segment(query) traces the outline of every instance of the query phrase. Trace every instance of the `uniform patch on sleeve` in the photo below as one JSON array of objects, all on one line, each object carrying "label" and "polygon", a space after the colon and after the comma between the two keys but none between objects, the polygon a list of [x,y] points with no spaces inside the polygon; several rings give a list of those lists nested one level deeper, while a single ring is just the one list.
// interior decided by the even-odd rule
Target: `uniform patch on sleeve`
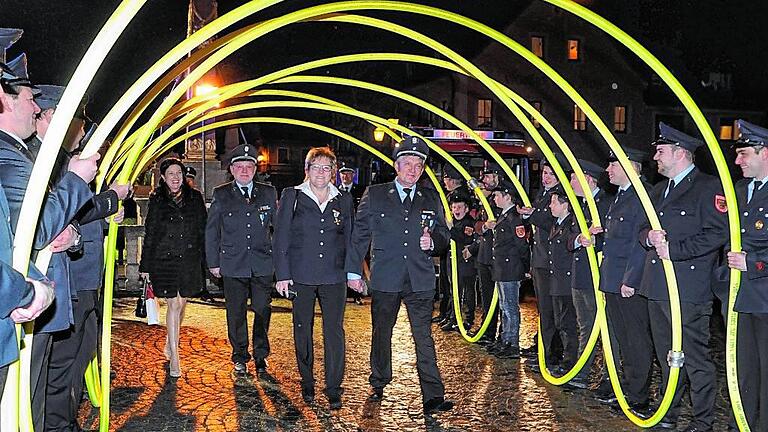
[{"label": "uniform patch on sleeve", "polygon": [[523,225],[520,225],[515,227],[515,234],[516,234],[518,238],[524,238],[526,233],[525,228]]},{"label": "uniform patch on sleeve", "polygon": [[763,271],[765,268],[765,264],[761,261],[757,261],[755,265],[757,270],[759,271]]},{"label": "uniform patch on sleeve", "polygon": [[715,195],[714,202],[715,207],[718,211],[722,213],[726,213],[727,211],[727,203],[726,198],[722,195]]}]

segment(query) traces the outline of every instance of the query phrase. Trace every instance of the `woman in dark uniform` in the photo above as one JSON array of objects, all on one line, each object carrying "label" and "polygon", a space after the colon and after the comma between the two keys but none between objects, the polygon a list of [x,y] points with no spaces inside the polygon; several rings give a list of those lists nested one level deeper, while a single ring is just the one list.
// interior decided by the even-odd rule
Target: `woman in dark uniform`
[{"label": "woman in dark uniform", "polygon": [[202,289],[203,281],[201,272],[193,270],[200,267],[204,245],[204,233],[207,216],[204,201],[200,192],[188,186],[184,178],[185,169],[181,161],[175,158],[169,158],[162,161],[160,165],[161,178],[159,184],[150,196],[147,216],[145,220],[145,233],[140,268],[141,276],[152,281],[155,297],[166,298],[168,307],[166,317],[167,335],[164,353],[169,362],[169,376],[174,377],[181,377],[178,352],[180,327],[183,317],[187,298],[198,296]]},{"label": "woman in dark uniform", "polygon": [[343,323],[346,295],[346,274],[344,270],[345,259],[351,236],[354,203],[351,194],[341,192],[331,183],[336,174],[336,156],[327,146],[310,149],[305,160],[305,181],[297,186],[285,189],[279,202],[275,232],[273,238],[273,247],[278,293],[293,298],[293,326],[297,361],[301,379],[302,398],[308,403],[314,401],[313,352],[313,332],[315,299],[319,300],[322,316],[324,348],[325,390],[331,409],[340,409],[345,360],[345,338]]}]

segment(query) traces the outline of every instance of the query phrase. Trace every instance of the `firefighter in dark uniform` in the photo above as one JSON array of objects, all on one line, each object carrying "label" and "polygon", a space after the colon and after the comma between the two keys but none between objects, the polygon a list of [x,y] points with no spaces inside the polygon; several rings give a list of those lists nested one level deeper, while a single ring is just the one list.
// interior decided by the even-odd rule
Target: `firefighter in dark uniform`
[{"label": "firefighter in dark uniform", "polygon": [[[479,234],[475,243],[467,249],[467,256],[475,256],[476,266],[483,310],[483,322],[489,312],[495,287],[493,279],[493,230],[483,230],[482,226],[489,219],[484,207],[480,205],[475,230]],[[487,197],[495,218],[499,216],[501,211],[496,205],[493,199],[493,191],[499,184],[499,177],[503,171],[496,163],[488,161],[481,172],[483,194]],[[491,320],[483,336],[478,340],[478,344],[491,348],[496,341],[497,324],[500,312],[497,306],[493,312]]]},{"label": "firefighter in dark uniform", "polygon": [[[456,319],[454,315],[450,265],[450,261],[447,252],[440,257],[439,292],[440,301],[439,306],[439,313],[438,317],[442,317],[439,327],[445,331],[454,331],[458,330]],[[447,163],[443,166],[443,181],[446,195],[450,201],[453,197],[457,197],[465,201],[467,205],[471,205],[471,194],[460,173],[451,165]]]},{"label": "firefighter in dark uniform", "polygon": [[313,338],[316,299],[319,303],[322,316],[325,381],[326,385],[325,392],[332,410],[340,409],[342,405],[341,395],[343,390],[341,386],[345,367],[345,335],[343,325],[347,286],[346,282],[345,263],[346,252],[350,245],[354,207],[352,195],[338,190],[331,182],[335,176],[336,157],[329,147],[317,147],[309,150],[305,159],[305,181],[299,185],[283,190],[277,215],[275,234],[273,239],[277,291],[287,297],[294,296],[292,315],[296,357],[301,380],[301,393],[305,402],[313,402],[315,394]]},{"label": "firefighter in dark uniform", "polygon": [[[737,363],[741,399],[748,424],[753,431],[768,431],[768,343],[768,258],[768,176],[768,129],[737,119],[740,136],[734,145],[736,149],[736,163],[742,170],[744,178],[735,185],[738,206],[740,213],[742,252],[728,252],[727,267],[720,270],[727,279],[729,268],[741,271],[741,282],[734,308],[739,313],[738,328]],[[731,419],[730,429],[736,431],[736,426]]]},{"label": "firefighter in dark uniform", "polygon": [[[631,269],[643,267],[646,251],[637,240],[637,233],[641,224],[646,220],[642,206],[636,190],[616,157],[611,152],[607,171],[610,183],[618,187],[616,197],[612,200],[603,224],[602,246],[603,260],[600,269],[600,289],[604,294],[613,355],[617,369],[621,365],[623,390],[631,408],[641,415],[647,413],[649,401],[649,389],[652,367],[653,349],[648,318],[647,299],[636,293],[642,274],[637,274],[633,279]],[[616,399],[609,381],[603,380],[595,393],[595,398],[604,404],[616,403]],[[642,151],[626,148],[625,152],[639,176],[646,156]],[[650,190],[650,186],[644,184],[646,190]]]},{"label": "firefighter in dark uniform", "polygon": [[[355,169],[343,163],[339,169],[339,183],[337,187],[339,191],[348,193],[352,196],[355,209],[359,204],[360,200],[364,192],[364,187],[361,185],[354,182],[354,178],[356,173]],[[347,289],[347,297],[352,299],[357,305],[363,305],[363,294],[351,289]]]},{"label": "firefighter in dark uniform", "polygon": [[396,321],[401,302],[405,303],[416,349],[416,362],[425,414],[452,409],[454,402],[444,399],[444,387],[437,367],[435,349],[430,326],[435,286],[433,256],[441,255],[449,244],[449,231],[444,220],[444,212],[436,192],[417,185],[425,166],[428,150],[426,143],[418,137],[407,137],[395,150],[393,155],[397,177],[393,182],[370,186],[364,194],[357,211],[351,248],[347,255],[346,265],[350,287],[360,290],[362,261],[371,245],[371,293],[372,335],[370,384],[374,389],[368,400],[379,401],[384,397],[384,387],[392,381],[391,349],[393,328]]},{"label": "firefighter in dark uniform", "polygon": [[[533,198],[531,207],[517,209],[525,221],[534,226],[531,262],[531,274],[536,294],[540,328],[542,334],[543,346],[547,355],[547,363],[553,365],[559,363],[559,349],[561,345],[554,324],[554,316],[551,299],[550,290],[552,283],[549,268],[549,250],[548,235],[555,220],[552,216],[550,210],[551,194],[560,188],[559,182],[552,168],[546,161],[542,161],[541,178],[541,188]],[[537,344],[534,338],[534,343],[530,348],[521,350],[522,354],[530,356],[537,352]],[[537,369],[537,361],[529,362],[533,371]]]},{"label": "firefighter in dark uniform", "polygon": [[564,193],[557,191],[551,194],[550,203],[550,211],[555,220],[551,228],[547,239],[548,245],[548,269],[551,280],[549,294],[551,298],[555,328],[559,335],[563,346],[563,356],[559,366],[547,365],[554,375],[563,375],[571,369],[577,360],[578,350],[578,335],[576,314],[571,291],[573,254],[569,249],[568,244],[571,240],[571,224],[574,217],[571,211],[570,203]]},{"label": "firefighter in dark uniform", "polygon": [[[693,162],[693,153],[703,142],[660,122],[660,138],[652,144],[657,148],[654,158],[658,165],[658,172],[670,180],[657,183],[649,194],[661,223],[662,230],[651,230],[647,223],[640,227],[639,240],[647,250],[643,268],[633,271],[643,273],[638,293],[648,298],[648,309],[655,352],[662,369],[662,382],[666,384],[671,365],[682,366],[674,399],[666,416],[656,427],[675,429],[686,378],[689,384],[693,415],[688,431],[711,431],[714,418],[714,405],[716,393],[716,371],[710,355],[709,342],[710,337],[709,328],[713,297],[711,288],[712,276],[719,250],[727,240],[727,207],[718,178],[701,173]],[[662,265],[662,259],[672,260],[679,292],[683,337],[684,360],[681,354],[671,352],[671,313],[666,281]]]},{"label": "firefighter in dark uniform", "polygon": [[[589,339],[594,322],[597,308],[591,270],[587,254],[587,247],[594,246],[597,254],[602,248],[602,236],[598,229],[591,229],[590,239],[583,236],[574,215],[571,224],[571,233],[567,246],[573,253],[571,288],[572,297],[577,319],[579,354],[583,352]],[[587,226],[591,228],[595,224],[587,205],[586,196],[588,192],[593,198],[597,208],[601,227],[605,222],[605,216],[613,197],[600,187],[598,182],[605,169],[590,161],[579,159],[578,162],[584,172],[586,180],[590,190],[585,193],[575,174],[572,173],[570,183],[576,195],[581,197],[581,208],[586,220]],[[583,389],[589,388],[589,378],[594,358],[594,350],[579,374],[566,385]],[[603,375],[606,380],[608,375]]]},{"label": "firefighter in dark uniform", "polygon": [[[456,244],[456,253],[457,273],[460,303],[464,313],[464,324],[467,329],[473,326],[476,306],[476,295],[475,290],[476,270],[474,257],[463,251],[474,244],[478,235],[475,232],[475,219],[469,214],[470,206],[468,197],[461,194],[450,194],[449,201],[453,218],[453,225],[450,230],[450,237]],[[453,310],[453,302],[448,306]],[[451,295],[453,288],[451,283]]]},{"label": "firefighter in dark uniform", "polygon": [[277,199],[275,187],[253,181],[256,169],[257,153],[255,147],[245,144],[237,147],[232,151],[229,168],[235,180],[215,188],[206,226],[206,257],[209,269],[214,276],[223,278],[223,285],[226,303],[226,314],[229,340],[233,350],[232,358],[236,373],[247,373],[247,363],[251,358],[248,348],[247,304],[249,297],[254,316],[252,335],[253,353],[257,372],[265,372],[267,367],[266,358],[270,352],[268,333],[271,311],[271,295],[273,272],[271,233]]}]

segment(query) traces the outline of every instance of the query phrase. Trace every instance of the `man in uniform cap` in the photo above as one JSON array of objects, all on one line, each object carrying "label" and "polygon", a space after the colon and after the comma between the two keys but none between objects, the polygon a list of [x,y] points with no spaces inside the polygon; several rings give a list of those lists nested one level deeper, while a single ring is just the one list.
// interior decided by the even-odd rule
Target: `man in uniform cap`
[{"label": "man in uniform cap", "polygon": [[196,184],[195,181],[197,173],[196,169],[193,167],[188,165],[186,166],[185,167],[185,180],[190,187],[192,188],[196,188]]},{"label": "man in uniform cap", "polygon": [[[464,254],[464,258],[468,259],[474,256],[478,277],[483,313],[483,322],[489,313],[495,286],[493,278],[493,229],[482,229],[484,224],[489,218],[484,207],[479,206],[475,231],[480,234],[474,244],[468,248]],[[502,171],[498,164],[487,160],[480,174],[483,195],[488,199],[492,211],[495,217],[499,216],[501,210],[496,205],[492,196],[494,189],[498,187]],[[498,317],[500,313],[498,308],[494,308],[492,317],[487,328],[478,343],[489,347],[496,342],[496,336]]]},{"label": "man in uniform cap", "polygon": [[[656,184],[649,194],[659,217],[662,230],[652,230],[647,222],[640,227],[639,240],[647,250],[643,266],[633,270],[631,278],[639,279],[638,273],[642,274],[638,293],[648,299],[649,318],[656,355],[662,370],[662,382],[666,385],[671,367],[682,367],[674,398],[667,415],[656,427],[676,428],[683,391],[689,387],[694,418],[688,427],[687,431],[711,431],[714,418],[714,405],[716,393],[716,375],[709,348],[709,324],[712,311],[711,270],[715,265],[719,249],[727,240],[727,207],[718,179],[700,172],[694,164],[693,153],[703,142],[660,122],[660,137],[653,144],[656,148],[654,159],[658,165],[658,172],[669,179]],[[672,260],[679,292],[683,335],[682,354],[671,352],[672,340],[670,303],[662,260]],[[686,376],[690,386],[684,385]]]},{"label": "man in uniform cap", "polygon": [[[16,231],[22,202],[30,179],[34,159],[24,140],[32,136],[36,129],[36,118],[40,110],[34,100],[35,88],[26,76],[17,76],[4,64],[0,64],[2,71],[0,78],[0,181],[7,197],[12,230]],[[64,173],[48,194],[40,215],[33,246],[34,250],[41,250],[53,242],[69,225],[81,207],[94,197],[88,184],[96,175],[98,154],[88,159],[73,158],[68,165],[68,172]],[[68,329],[72,322],[71,291],[66,283],[56,283],[55,307],[50,308],[37,319],[33,342],[31,376],[33,421],[35,429],[43,431],[44,423],[46,385],[52,333]],[[67,269],[54,259],[49,273],[59,275],[64,282],[67,277]],[[75,242],[74,236],[69,236],[66,242],[56,242],[56,246],[66,249]]]},{"label": "man in uniform cap", "polygon": [[428,154],[428,147],[422,139],[414,136],[406,138],[393,152],[397,177],[392,183],[373,185],[367,188],[358,207],[351,246],[347,254],[346,261],[350,287],[360,290],[362,261],[371,246],[371,310],[373,323],[370,384],[374,388],[368,400],[379,401],[384,397],[384,387],[392,381],[392,360],[391,355],[392,331],[396,321],[401,302],[405,303],[416,348],[416,363],[425,414],[452,409],[454,403],[444,398],[445,392],[438,368],[430,324],[435,286],[434,267],[432,257],[441,254],[449,244],[449,233],[444,217],[444,212],[436,192],[418,185]]},{"label": "man in uniform cap", "polygon": [[356,173],[355,169],[343,163],[339,170],[340,181],[338,187],[339,191],[350,193],[354,199],[355,206],[359,205],[360,200],[364,191],[364,186],[354,183],[354,178]]},{"label": "man in uniform cap", "polygon": [[[752,431],[768,430],[768,369],[765,365],[768,360],[768,276],[768,189],[765,185],[768,180],[768,129],[740,120],[736,120],[740,135],[734,146],[736,150],[736,163],[742,170],[744,178],[735,185],[735,189],[740,216],[742,252],[729,251],[727,255],[727,266],[718,270],[723,279],[728,280],[730,268],[741,271],[741,283],[734,308],[739,313],[737,355],[741,399],[748,424]],[[730,430],[738,430],[731,418]]]},{"label": "man in uniform cap", "polygon": [[[579,165],[583,170],[589,191],[584,191],[574,172],[572,173],[570,183],[576,195],[581,197],[581,208],[591,233],[589,237],[583,236],[575,217],[571,220],[570,236],[567,246],[573,253],[572,259],[571,294],[577,319],[579,354],[585,349],[594,324],[596,309],[595,293],[592,278],[592,273],[587,254],[587,247],[595,247],[595,253],[599,252],[602,247],[601,230],[596,227],[598,223],[602,227],[606,220],[606,214],[613,197],[600,187],[598,182],[605,169],[589,160],[578,159]],[[594,351],[579,373],[568,385],[583,389],[588,388],[589,378],[594,356]],[[594,199],[597,208],[599,221],[594,221],[587,205],[587,195]]]},{"label": "man in uniform cap", "polygon": [[[549,267],[549,233],[555,221],[550,209],[551,195],[558,191],[561,187],[552,167],[547,161],[542,161],[541,172],[541,188],[533,197],[532,207],[517,208],[524,220],[535,227],[533,238],[531,264],[531,274],[536,294],[539,317],[540,329],[548,364],[553,365],[559,363],[559,349],[562,345],[556,329],[553,305],[550,291],[553,284],[553,280]],[[521,350],[523,354],[536,356],[537,344],[536,339],[530,348]],[[534,372],[538,367],[535,357],[530,364]]]},{"label": "man in uniform cap", "polygon": [[214,276],[223,278],[228,334],[233,351],[232,358],[236,374],[247,374],[247,364],[250,359],[246,308],[249,297],[254,315],[252,335],[253,355],[257,372],[266,372],[267,365],[266,358],[270,352],[268,334],[271,312],[271,298],[273,267],[271,243],[271,229],[276,210],[277,194],[273,186],[253,181],[257,160],[257,149],[245,143],[235,148],[230,157],[229,169],[235,180],[215,188],[206,226],[206,257],[209,269]]},{"label": "man in uniform cap", "polygon": [[[607,173],[610,183],[618,187],[617,196],[612,199],[601,230],[589,230],[595,235],[601,233],[603,238],[595,240],[602,243],[603,261],[600,267],[600,290],[604,293],[611,340],[616,367],[622,367],[622,385],[630,406],[638,415],[646,414],[649,404],[649,389],[652,367],[653,347],[648,319],[647,298],[635,294],[641,280],[630,278],[632,268],[643,267],[646,251],[637,240],[637,233],[646,219],[636,190],[615,155],[611,153],[608,159]],[[616,398],[605,373],[594,397],[602,403],[611,404],[616,403]],[[625,151],[635,172],[640,175],[646,153],[626,147]],[[644,184],[648,191],[650,186]]]}]

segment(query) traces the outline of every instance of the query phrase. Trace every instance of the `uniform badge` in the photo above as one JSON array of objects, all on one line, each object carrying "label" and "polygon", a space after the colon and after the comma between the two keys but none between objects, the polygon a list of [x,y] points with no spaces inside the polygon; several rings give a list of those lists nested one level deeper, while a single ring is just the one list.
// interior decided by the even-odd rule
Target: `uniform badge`
[{"label": "uniform badge", "polygon": [[422,210],[421,215],[421,219],[420,224],[422,228],[427,228],[432,229],[435,223],[435,212],[430,210]]},{"label": "uniform badge", "polygon": [[761,220],[757,220],[755,223],[755,227],[758,231],[759,230],[763,229],[764,225],[764,222]]},{"label": "uniform badge", "polygon": [[726,198],[722,195],[715,195],[714,199],[714,203],[715,207],[718,211],[722,213],[726,213],[727,211],[727,203]]},{"label": "uniform badge", "polygon": [[515,227],[515,233],[518,238],[524,238],[526,234],[526,231],[524,226],[522,225]]},{"label": "uniform badge", "polygon": [[761,261],[757,261],[755,265],[757,270],[759,271],[763,271],[765,268],[765,264]]},{"label": "uniform badge", "polygon": [[334,218],[334,222],[336,225],[340,225],[341,223],[340,215],[341,213],[340,211],[336,209],[332,209],[332,213]]},{"label": "uniform badge", "polygon": [[271,205],[264,205],[259,207],[258,212],[259,210],[259,217],[263,225],[266,222],[268,214],[271,209]]}]

